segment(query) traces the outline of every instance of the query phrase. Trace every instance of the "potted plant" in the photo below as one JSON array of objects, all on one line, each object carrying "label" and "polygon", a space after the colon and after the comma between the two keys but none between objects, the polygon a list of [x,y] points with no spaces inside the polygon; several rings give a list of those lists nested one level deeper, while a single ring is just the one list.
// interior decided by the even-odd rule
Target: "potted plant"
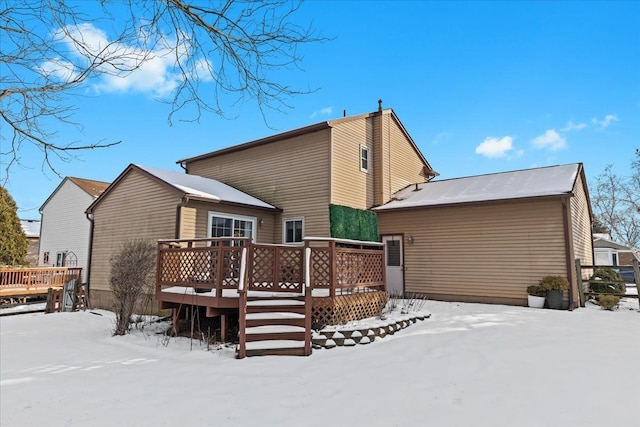
[{"label": "potted plant", "polygon": [[542,278],[538,284],[538,285],[546,290],[547,307],[553,309],[562,309],[562,306],[564,290],[568,289],[569,285],[568,280],[561,276],[556,276],[550,275]]},{"label": "potted plant", "polygon": [[546,295],[546,289],[541,287],[540,285],[531,285],[527,287],[528,301],[528,306],[532,308],[543,308],[545,303]]}]

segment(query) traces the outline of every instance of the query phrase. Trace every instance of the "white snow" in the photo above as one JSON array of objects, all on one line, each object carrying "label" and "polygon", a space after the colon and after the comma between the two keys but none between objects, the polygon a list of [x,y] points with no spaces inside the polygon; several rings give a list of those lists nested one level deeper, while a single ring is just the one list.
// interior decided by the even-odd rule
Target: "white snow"
[{"label": "white snow", "polygon": [[640,401],[640,315],[636,299],[625,299],[620,309],[610,313],[592,305],[571,312],[495,305],[429,302],[424,307],[432,316],[365,346],[315,350],[310,357],[282,356],[254,357],[236,361],[234,347],[221,346],[215,349],[186,338],[169,338],[153,332],[164,330],[169,324],[151,324],[124,337],[111,337],[115,316],[107,311],[46,314],[24,314],[0,318],[0,426],[160,426],[191,425],[242,426],[498,426],[613,426],[637,426],[637,406]]},{"label": "white snow", "polygon": [[386,204],[372,210],[381,211],[399,208],[426,206],[513,199],[532,197],[563,195],[571,192],[579,171],[579,164],[569,164],[565,165],[545,167],[444,180],[411,185],[395,193],[392,200]]}]

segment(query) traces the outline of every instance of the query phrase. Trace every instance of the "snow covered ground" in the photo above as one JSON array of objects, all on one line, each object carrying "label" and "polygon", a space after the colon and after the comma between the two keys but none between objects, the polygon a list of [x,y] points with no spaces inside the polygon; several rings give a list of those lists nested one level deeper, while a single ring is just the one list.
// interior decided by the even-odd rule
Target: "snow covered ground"
[{"label": "snow covered ground", "polygon": [[167,340],[153,332],[167,325],[154,324],[123,337],[111,337],[114,315],[105,311],[48,314],[25,314],[0,318],[0,426],[331,426],[638,426],[637,410],[640,399],[640,317],[637,300],[627,299],[617,312],[607,312],[594,305],[571,312],[493,305],[429,302],[424,306],[433,316],[372,344],[316,351],[309,357],[258,357],[236,360],[232,348],[211,349],[185,338]]}]

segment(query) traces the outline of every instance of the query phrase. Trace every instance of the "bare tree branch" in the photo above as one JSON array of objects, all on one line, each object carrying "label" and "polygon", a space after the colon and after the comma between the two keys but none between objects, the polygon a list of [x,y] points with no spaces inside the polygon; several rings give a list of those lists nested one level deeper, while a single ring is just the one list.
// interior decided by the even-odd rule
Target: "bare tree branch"
[{"label": "bare tree branch", "polygon": [[120,142],[56,143],[56,132],[49,129],[52,124],[78,126],[72,119],[75,108],[74,100],[93,85],[113,90],[112,86],[140,73],[147,65],[161,63],[167,70],[166,86],[155,96],[169,105],[168,120],[197,121],[207,112],[230,118],[234,106],[250,100],[257,105],[266,123],[266,111],[287,108],[290,97],[312,91],[289,86],[279,76],[283,71],[298,68],[302,59],[298,49],[302,45],[326,40],[311,29],[293,22],[301,4],[287,0],[236,0],[206,1],[168,0],[101,0],[87,8],[73,0],[0,0],[0,127],[0,153],[5,159],[2,166],[8,175],[11,167],[21,162],[19,154],[27,145],[33,145],[43,153],[42,164],[54,172],[56,161],[70,161],[75,151],[110,147]]}]

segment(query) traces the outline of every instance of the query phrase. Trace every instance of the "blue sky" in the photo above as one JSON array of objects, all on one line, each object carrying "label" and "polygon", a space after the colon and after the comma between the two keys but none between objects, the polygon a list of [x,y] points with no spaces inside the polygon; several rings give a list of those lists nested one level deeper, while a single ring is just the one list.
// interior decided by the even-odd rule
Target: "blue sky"
[{"label": "blue sky", "polygon": [[[441,179],[583,161],[590,183],[610,163],[619,174],[627,173],[636,148],[640,148],[640,2],[348,2],[308,1],[300,8],[299,23],[309,22],[333,40],[303,48],[302,71],[288,71],[272,76],[302,88],[318,88],[316,92],[287,100],[292,107],[283,112],[267,111],[268,127],[251,101],[232,109],[233,120],[205,114],[199,123],[177,123],[171,128],[167,122],[168,107],[154,100],[164,80],[152,74],[169,72],[160,66],[115,87],[111,81],[89,81],[82,97],[71,100],[78,109],[73,119],[84,126],[80,129],[52,123],[58,142],[124,141],[116,147],[77,153],[77,158],[68,163],[55,163],[60,174],[111,182],[130,163],[180,171],[175,161],[327,119],[374,111],[380,98],[385,108],[393,108]],[[21,165],[12,169],[7,187],[18,205],[20,218],[39,219],[38,209],[62,179],[42,167],[42,158],[37,151],[25,149],[21,154]]]}]

